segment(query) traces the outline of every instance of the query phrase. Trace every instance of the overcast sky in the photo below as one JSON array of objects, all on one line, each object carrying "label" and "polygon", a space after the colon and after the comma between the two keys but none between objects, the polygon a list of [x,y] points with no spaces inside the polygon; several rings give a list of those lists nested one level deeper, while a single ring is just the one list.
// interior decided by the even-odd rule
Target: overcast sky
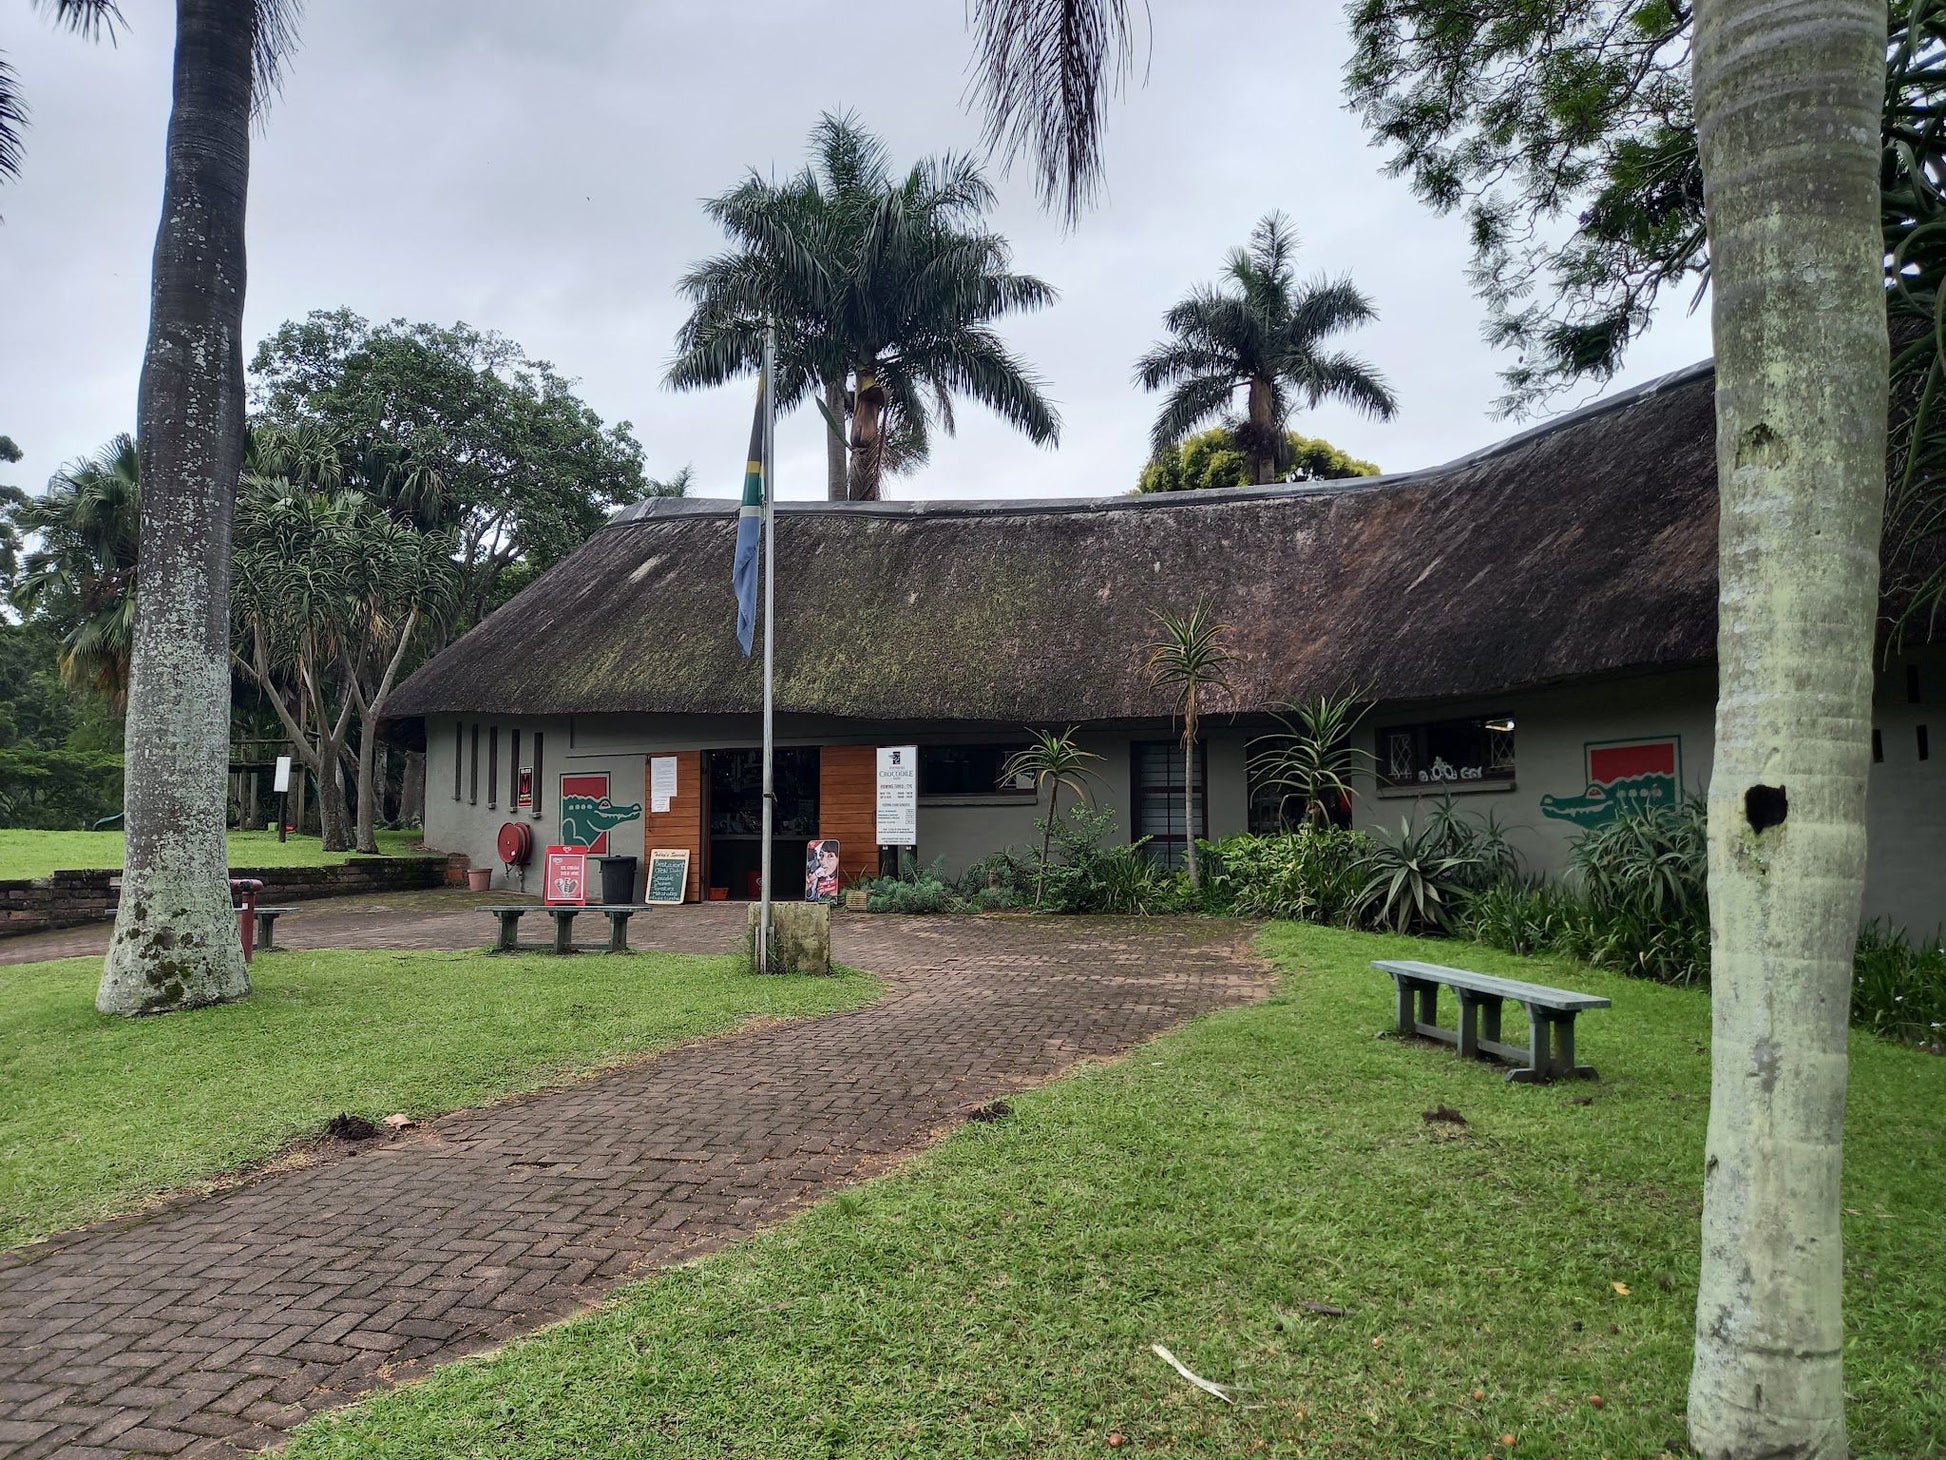
[{"label": "overcast sky", "polygon": [[[497,329],[565,372],[605,420],[632,420],[654,475],[694,463],[703,493],[737,491],[751,410],[749,386],[678,396],[659,386],[682,310],[673,286],[686,265],[722,246],[697,205],[749,169],[795,171],[819,110],[854,108],[900,160],[978,145],[979,121],[962,106],[970,48],[961,0],[875,7],[864,24],[828,5],[768,0],[737,7],[620,0],[311,0],[287,81],[255,141],[249,226],[248,341],[318,308]],[[1490,415],[1502,359],[1481,342],[1461,224],[1429,214],[1383,166],[1341,101],[1346,29],[1338,7],[1245,0],[1155,0],[1150,74],[1109,117],[1107,195],[1071,234],[1038,208],[1024,179],[1001,180],[993,224],[1015,243],[1017,266],[1058,286],[1060,303],[1002,329],[1044,376],[1066,422],[1058,450],[1035,448],[972,405],[920,475],[887,483],[896,497],[1035,496],[1119,492],[1134,483],[1157,402],[1130,383],[1131,363],[1157,336],[1160,316],[1272,207],[1292,214],[1304,242],[1300,271],[1350,272],[1379,308],[1379,323],[1346,338],[1394,382],[1402,412],[1386,425],[1329,406],[1292,422],[1390,470],[1437,464],[1513,431]],[[0,478],[37,488],[56,466],[131,426],[147,317],[148,264],[159,208],[174,7],[163,0],[122,0],[129,24],[114,48],[55,32],[25,0],[0,0],[0,37],[33,114],[23,177],[0,194],[0,426],[27,454]],[[1633,353],[1620,389],[1707,355],[1707,317],[1672,308]],[[822,422],[808,408],[779,423],[779,489],[784,496],[823,495]]]}]

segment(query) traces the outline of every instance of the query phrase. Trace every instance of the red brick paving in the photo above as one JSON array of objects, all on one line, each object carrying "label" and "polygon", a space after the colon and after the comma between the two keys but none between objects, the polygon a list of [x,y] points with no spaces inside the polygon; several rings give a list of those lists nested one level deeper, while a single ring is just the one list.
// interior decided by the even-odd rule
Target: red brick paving
[{"label": "red brick paving", "polygon": [[[210,1455],[274,1445],[301,1419],[587,1306],[629,1273],[747,1235],[813,1197],[914,1150],[980,1103],[1056,1075],[1084,1057],[1113,1055],[1197,1012],[1260,997],[1270,983],[1240,924],[1196,921],[851,917],[838,919],[837,956],[886,977],[888,997],[867,1009],[724,1035],[574,1085],[443,1118],[399,1141],[351,1147],[314,1165],[0,1256],[0,1457]],[[741,932],[742,907],[682,909],[654,924],[658,946],[725,949]],[[464,945],[481,941],[482,913],[440,919]],[[419,915],[385,941],[432,936],[434,918]]]}]

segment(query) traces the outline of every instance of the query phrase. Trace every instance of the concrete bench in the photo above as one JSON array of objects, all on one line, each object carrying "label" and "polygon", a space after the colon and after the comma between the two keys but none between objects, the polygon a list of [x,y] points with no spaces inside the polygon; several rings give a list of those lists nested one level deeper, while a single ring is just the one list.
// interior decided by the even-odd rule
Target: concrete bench
[{"label": "concrete bench", "polygon": [[256,931],[256,951],[261,952],[275,951],[274,930],[276,920],[281,916],[296,913],[299,909],[292,907],[268,907],[260,905],[254,908]]},{"label": "concrete bench", "polygon": [[[1373,966],[1393,976],[1397,990],[1397,1031],[1455,1045],[1463,1057],[1493,1057],[1515,1065],[1506,1075],[1509,1081],[1543,1083],[1562,1077],[1598,1078],[1594,1067],[1576,1063],[1574,1023],[1578,1012],[1611,1006],[1607,998],[1411,960],[1375,960]],[[1522,1047],[1501,1042],[1502,1006],[1509,999],[1524,1006],[1531,1024],[1531,1047]],[[1457,1030],[1439,1025],[1437,1015],[1438,989],[1443,985],[1453,989],[1461,1007]]]},{"label": "concrete bench", "polygon": [[[628,952],[627,927],[630,916],[646,910],[645,904],[617,904],[553,905],[525,903],[510,905],[491,905],[482,910],[498,918],[498,932],[494,948],[495,952],[538,951],[567,954],[583,951]],[[604,945],[576,946],[573,941],[572,930],[575,917],[583,913],[599,913],[608,917],[610,930],[608,942]],[[518,930],[521,917],[532,913],[550,914],[555,924],[553,943],[521,945],[518,941]]]}]

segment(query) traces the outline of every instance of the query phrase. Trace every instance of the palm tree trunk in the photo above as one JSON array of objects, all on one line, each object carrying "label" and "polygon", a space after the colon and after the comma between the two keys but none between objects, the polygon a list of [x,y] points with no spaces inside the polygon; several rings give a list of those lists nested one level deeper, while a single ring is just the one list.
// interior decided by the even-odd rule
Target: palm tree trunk
[{"label": "palm tree trunk", "polygon": [[344,750],[342,740],[328,740],[323,743],[323,758],[318,774],[318,807],[322,847],[326,851],[349,851],[353,849],[352,815],[346,790],[343,763]]},{"label": "palm tree trunk", "polygon": [[1043,841],[1040,860],[1038,864],[1034,904],[1036,910],[1041,908],[1047,862],[1053,830],[1056,823],[1060,782],[1056,779],[1052,784],[1048,817],[1043,826]]},{"label": "palm tree trunk", "polygon": [[242,329],[254,22],[252,0],[179,0],[164,200],[153,260],[151,324],[137,402],[142,502],[136,618],[126,743],[126,862],[117,921],[96,1002],[100,1011],[127,1014],[162,1012],[240,998],[250,990],[227,880],[225,799],[230,698],[229,594],[231,516],[244,445]]},{"label": "palm tree trunk", "polygon": [[870,370],[858,371],[851,427],[848,496],[850,500],[878,501],[883,451],[883,418],[886,394]]},{"label": "palm tree trunk", "polygon": [[1694,1448],[1710,1460],[1842,1460],[1847,1451],[1842,1378],[1841,1153],[1849,986],[1862,894],[1874,634],[1885,479],[1888,358],[1878,168],[1887,14],[1882,0],[1701,0],[1697,7],[1695,81],[1712,269],[1720,518],[1719,697],[1709,811],[1713,1040],[1699,1298],[1688,1418]]},{"label": "palm tree trunk", "polygon": [[379,851],[375,833],[380,801],[379,753],[380,739],[376,722],[369,721],[360,728],[359,764],[356,809],[355,847],[361,854],[378,855]]},{"label": "palm tree trunk", "polygon": [[845,384],[843,380],[824,383],[822,389],[825,406],[830,413],[830,421],[824,433],[827,457],[828,500],[840,501],[848,499],[848,450],[843,432],[845,420]]},{"label": "palm tree trunk", "polygon": [[1185,849],[1186,869],[1192,890],[1200,887],[1196,832],[1194,782],[1195,756],[1197,736],[1197,707],[1194,687],[1186,698],[1183,742],[1185,753]]},{"label": "palm tree trunk", "polygon": [[1248,386],[1248,439],[1245,444],[1253,483],[1261,485],[1275,481],[1276,454],[1275,439],[1277,427],[1273,412],[1273,398],[1271,381],[1253,377]]}]

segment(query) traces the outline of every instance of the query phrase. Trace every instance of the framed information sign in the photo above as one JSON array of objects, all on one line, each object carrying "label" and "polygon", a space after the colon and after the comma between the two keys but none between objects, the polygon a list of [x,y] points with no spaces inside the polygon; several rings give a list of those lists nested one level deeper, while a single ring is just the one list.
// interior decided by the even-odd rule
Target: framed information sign
[{"label": "framed information sign", "polygon": [[545,862],[544,903],[552,905],[584,905],[587,901],[589,848],[581,845],[551,845],[546,849]]}]

